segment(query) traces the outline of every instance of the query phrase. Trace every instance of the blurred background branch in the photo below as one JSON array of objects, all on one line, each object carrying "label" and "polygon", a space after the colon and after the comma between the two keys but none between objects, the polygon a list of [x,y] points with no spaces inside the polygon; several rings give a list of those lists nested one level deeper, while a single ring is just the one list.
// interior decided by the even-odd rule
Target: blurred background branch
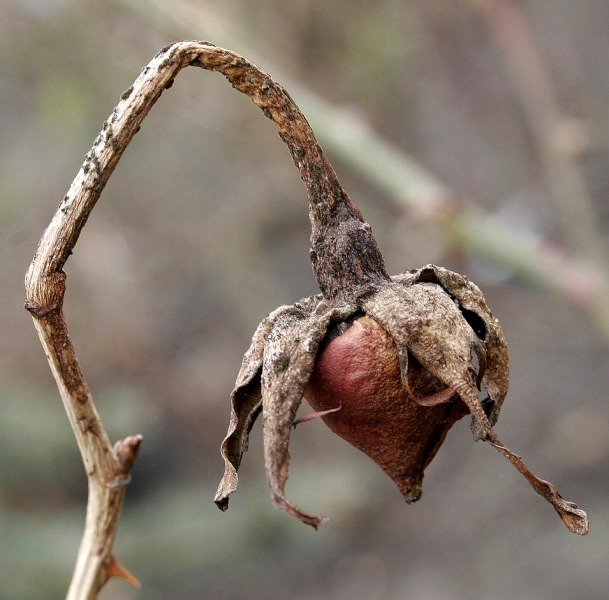
[{"label": "blurred background branch", "polygon": [[502,53],[511,75],[539,153],[548,187],[554,200],[564,233],[572,251],[581,256],[585,261],[603,271],[606,265],[606,253],[597,222],[595,211],[579,162],[580,157],[587,151],[592,143],[590,125],[583,119],[570,118],[563,114],[555,88],[537,48],[534,35],[520,2],[516,0],[464,0],[482,20]]}]

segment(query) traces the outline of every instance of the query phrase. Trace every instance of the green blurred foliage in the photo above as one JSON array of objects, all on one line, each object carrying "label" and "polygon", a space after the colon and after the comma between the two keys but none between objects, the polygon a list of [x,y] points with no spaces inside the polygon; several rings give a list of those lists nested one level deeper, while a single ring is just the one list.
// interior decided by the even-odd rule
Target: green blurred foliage
[{"label": "green blurred foliage", "polygon": [[[335,168],[371,223],[393,273],[434,261],[474,276],[506,330],[512,353],[512,386],[499,426],[500,434],[534,469],[591,512],[591,534],[582,540],[568,534],[553,513],[489,447],[472,444],[467,423],[458,424],[429,470],[421,503],[407,507],[381,472],[314,421],[294,433],[289,495],[305,509],[334,517],[317,534],[273,509],[264,481],[258,425],[243,465],[240,489],[223,515],[211,503],[223,467],[217,450],[226,428],[229,392],[255,326],[270,309],[316,291],[308,263],[308,221],[305,194],[289,157],[269,123],[248,100],[237,96],[221,77],[191,69],[164,95],[122,160],[68,263],[67,320],[101,415],[112,439],[143,432],[144,444],[128,491],[116,545],[120,560],[145,583],[140,592],[117,580],[101,593],[101,598],[312,599],[484,598],[545,600],[604,599],[609,585],[608,533],[609,350],[577,312],[448,247],[431,224],[386,203],[382,195],[337,158]],[[560,243],[560,232],[522,109],[493,38],[463,3],[446,0],[231,1],[198,3],[210,23],[206,30],[165,18],[158,8],[171,2],[151,1],[143,15],[126,1],[0,0],[0,295],[0,598],[30,600],[60,597],[67,587],[83,526],[87,483],[62,405],[29,317],[23,310],[23,276],[41,235],[99,129],[121,94],[160,47],[179,39],[242,40],[260,66],[278,65],[300,83],[332,101],[360,112],[396,146],[408,150],[449,186],[491,212],[508,213],[521,225]],[[607,230],[609,179],[609,8],[605,1],[538,0],[521,2],[566,112],[587,122],[593,141],[582,162],[603,230]],[[218,23],[233,23],[230,37]]]}]

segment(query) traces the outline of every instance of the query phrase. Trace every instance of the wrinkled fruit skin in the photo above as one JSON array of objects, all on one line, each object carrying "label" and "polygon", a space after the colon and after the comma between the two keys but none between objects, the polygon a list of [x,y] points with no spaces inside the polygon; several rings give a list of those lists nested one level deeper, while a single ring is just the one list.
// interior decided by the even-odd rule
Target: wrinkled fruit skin
[{"label": "wrinkled fruit skin", "polygon": [[[414,502],[421,497],[424,470],[435,455],[451,426],[470,411],[465,404],[442,383],[422,368],[414,358],[410,356],[408,376],[409,392],[402,383],[396,346],[387,332],[373,319],[365,315],[356,319],[348,329],[330,341],[317,358],[314,369],[305,392],[305,398],[316,411],[324,411],[341,406],[340,410],[321,417],[331,430],[374,460],[397,485],[407,502]],[[423,406],[420,401],[439,393],[437,405]]]}]

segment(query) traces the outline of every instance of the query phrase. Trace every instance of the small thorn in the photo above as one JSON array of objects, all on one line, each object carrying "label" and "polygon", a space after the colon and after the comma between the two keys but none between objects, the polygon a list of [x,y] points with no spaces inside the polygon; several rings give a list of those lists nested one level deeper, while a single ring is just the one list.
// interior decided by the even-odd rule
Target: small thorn
[{"label": "small thorn", "polygon": [[122,579],[133,585],[135,587],[139,589],[141,586],[141,582],[120,563],[112,553],[106,561],[106,574],[108,579],[115,577]]}]

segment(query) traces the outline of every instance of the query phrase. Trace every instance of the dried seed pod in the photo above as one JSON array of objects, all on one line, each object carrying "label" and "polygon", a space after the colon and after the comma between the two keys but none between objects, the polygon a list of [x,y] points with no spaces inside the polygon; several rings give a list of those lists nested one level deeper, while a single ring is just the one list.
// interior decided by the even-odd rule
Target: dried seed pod
[{"label": "dried seed pod", "polygon": [[[397,277],[360,301],[367,313],[347,324],[335,325],[329,335],[332,339],[317,359],[304,397],[319,412],[338,406],[342,409],[322,417],[330,429],[372,458],[394,480],[408,502],[420,499],[424,470],[435,455],[452,425],[470,411],[455,390],[464,386],[474,389],[483,381],[491,390],[482,403],[494,424],[507,391],[508,360],[506,343],[500,326],[489,310],[478,288],[457,274],[431,265],[420,270]],[[455,297],[439,282],[455,290]],[[481,437],[474,418],[475,435]]]},{"label": "dried seed pod", "polygon": [[534,476],[522,461],[501,442],[492,429],[507,392],[509,371],[507,347],[500,324],[490,311],[479,289],[463,276],[433,265],[392,278],[387,275],[382,256],[369,225],[343,189],[303,115],[283,88],[246,60],[221,50],[227,61],[212,68],[221,71],[238,90],[250,96],[277,126],[308,191],[311,226],[311,263],[322,294],[276,310],[261,323],[245,356],[232,397],[229,429],[221,449],[226,469],[214,500],[223,511],[228,506],[228,496],[237,488],[237,472],[255,419],[262,412],[266,474],[275,504],[315,528],[326,519],[307,514],[286,499],[284,490],[288,475],[290,431],[297,421],[296,412],[304,395],[332,430],[370,456],[391,476],[409,502],[420,498],[424,470],[437,452],[452,424],[470,411],[474,438],[486,440],[509,459],[539,494],[550,501],[570,530],[583,535],[588,531],[587,515],[574,504],[563,500],[554,486]]}]

